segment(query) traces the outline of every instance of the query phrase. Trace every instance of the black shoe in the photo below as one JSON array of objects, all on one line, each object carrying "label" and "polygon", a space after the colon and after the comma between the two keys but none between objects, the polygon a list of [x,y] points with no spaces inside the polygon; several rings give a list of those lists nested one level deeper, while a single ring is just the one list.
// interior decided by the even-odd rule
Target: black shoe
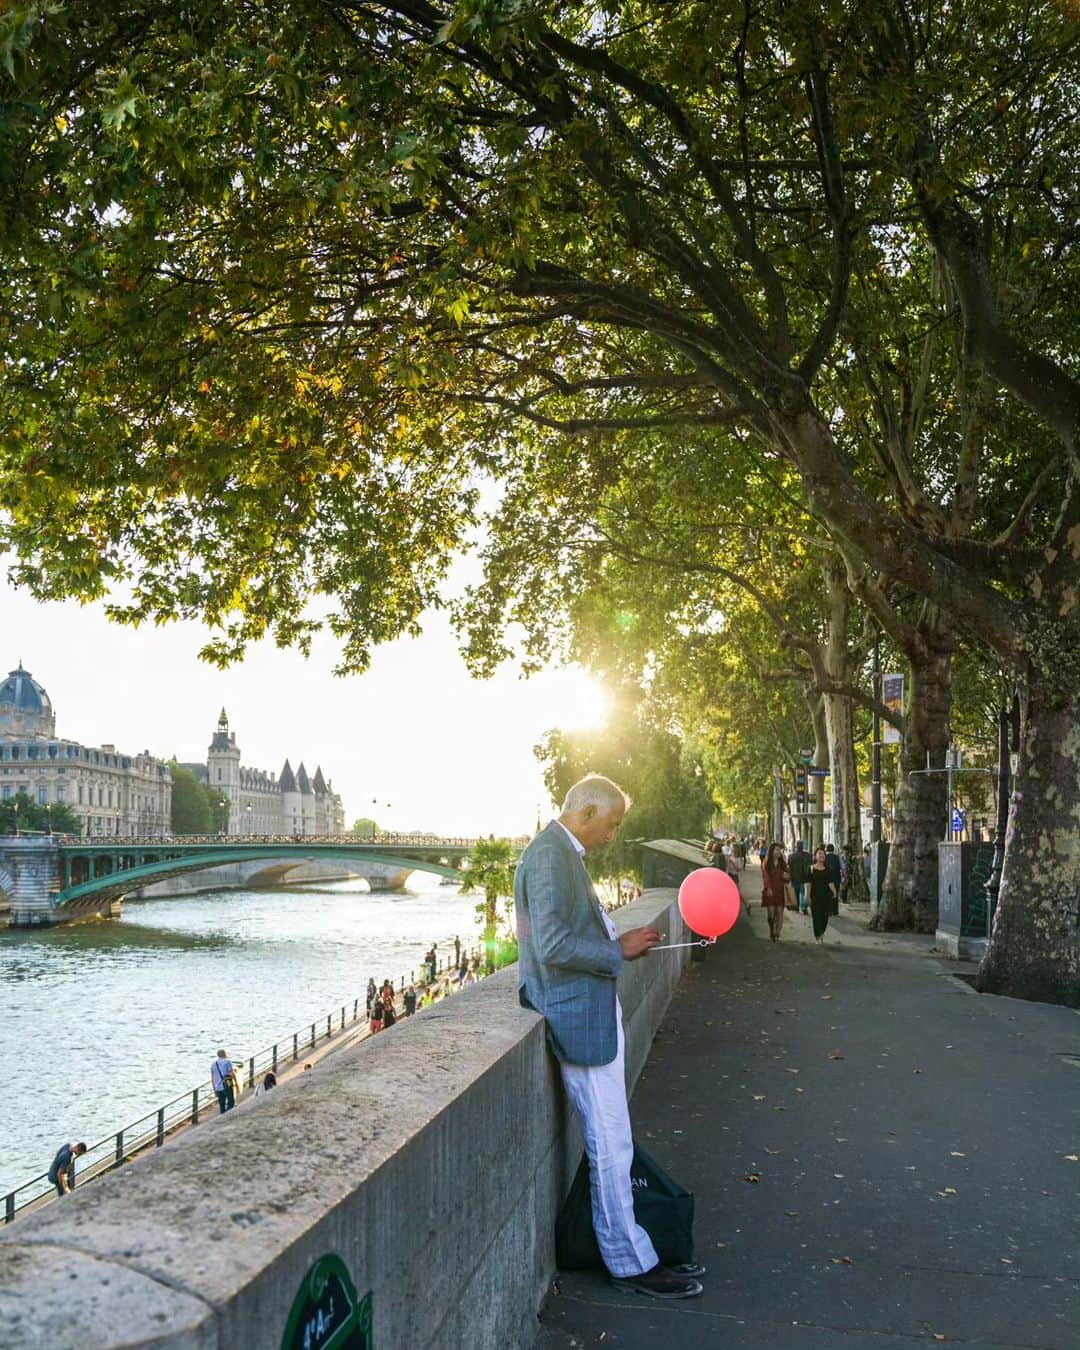
[{"label": "black shoe", "polygon": [[695,1260],[670,1266],[669,1269],[678,1275],[694,1277],[700,1277],[706,1273],[706,1267]]},{"label": "black shoe", "polygon": [[659,1264],[647,1272],[626,1277],[610,1277],[611,1284],[617,1288],[625,1288],[644,1295],[660,1299],[678,1299],[699,1296],[703,1291],[703,1287],[698,1280],[688,1276],[679,1274]]}]

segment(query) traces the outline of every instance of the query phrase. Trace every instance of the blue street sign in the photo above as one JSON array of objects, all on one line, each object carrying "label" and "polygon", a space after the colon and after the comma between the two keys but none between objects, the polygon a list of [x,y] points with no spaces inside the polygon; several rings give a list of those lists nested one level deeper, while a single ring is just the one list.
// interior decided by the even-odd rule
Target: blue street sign
[{"label": "blue street sign", "polygon": [[811,766],[807,768],[807,772],[810,776],[823,777],[830,776],[831,771],[827,768]]},{"label": "blue street sign", "polygon": [[952,812],[952,833],[963,833],[965,821],[963,810],[955,807]]}]

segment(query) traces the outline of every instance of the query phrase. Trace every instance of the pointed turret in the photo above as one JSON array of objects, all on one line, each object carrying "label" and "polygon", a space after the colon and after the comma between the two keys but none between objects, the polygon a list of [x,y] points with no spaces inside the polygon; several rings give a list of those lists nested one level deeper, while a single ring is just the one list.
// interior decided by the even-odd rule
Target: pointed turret
[{"label": "pointed turret", "polygon": [[312,795],[312,786],[303,762],[301,762],[297,771],[296,778],[297,786],[302,795]]},{"label": "pointed turret", "polygon": [[216,730],[212,737],[210,748],[211,754],[215,751],[227,751],[230,747],[235,745],[235,739],[230,737],[228,717],[225,709],[223,706],[219,717]]},{"label": "pointed turret", "polygon": [[327,795],[327,785],[322,773],[321,766],[318,766],[312,781],[312,786],[316,795],[323,796]]},{"label": "pointed turret", "polygon": [[297,782],[288,759],[286,759],[279,778],[279,787],[282,793],[291,793],[297,791]]}]

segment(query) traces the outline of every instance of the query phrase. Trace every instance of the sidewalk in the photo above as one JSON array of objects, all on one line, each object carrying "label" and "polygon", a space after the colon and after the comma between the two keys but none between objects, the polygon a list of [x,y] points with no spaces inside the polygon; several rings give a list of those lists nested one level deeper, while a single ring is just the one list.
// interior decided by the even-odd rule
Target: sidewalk
[{"label": "sidewalk", "polygon": [[[832,919],[823,950],[812,944],[808,921],[789,913],[780,943],[768,942],[764,912],[751,903],[751,915],[685,972],[631,1103],[636,1136],[696,1196],[696,1256],[708,1267],[703,1297],[667,1304],[614,1290],[600,1274],[560,1274],[542,1310],[537,1350],[676,1348],[680,1350],[898,1350],[944,1343],[1007,1350],[1079,1350],[1080,1334],[1080,1015],[1067,1009],[978,995],[954,973],[962,967],[931,955],[932,938],[868,934],[863,915]],[[752,902],[759,888],[752,870],[742,888]]]}]

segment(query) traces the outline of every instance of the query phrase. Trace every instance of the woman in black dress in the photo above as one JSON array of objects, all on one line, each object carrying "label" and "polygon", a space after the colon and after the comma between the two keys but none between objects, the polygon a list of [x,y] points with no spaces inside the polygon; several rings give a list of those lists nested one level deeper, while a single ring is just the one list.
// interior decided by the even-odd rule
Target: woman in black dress
[{"label": "woman in black dress", "polygon": [[814,937],[818,944],[822,944],[834,900],[837,896],[837,890],[828,867],[825,848],[820,846],[815,851],[814,860],[810,870],[810,904]]}]

